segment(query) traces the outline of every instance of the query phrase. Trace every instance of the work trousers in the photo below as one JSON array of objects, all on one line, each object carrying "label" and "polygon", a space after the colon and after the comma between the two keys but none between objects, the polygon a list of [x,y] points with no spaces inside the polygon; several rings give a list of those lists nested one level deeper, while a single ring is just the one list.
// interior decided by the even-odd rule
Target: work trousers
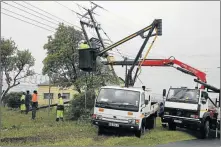
[{"label": "work trousers", "polygon": [[23,111],[24,113],[26,109],[25,104],[21,104],[20,106],[21,114]]},{"label": "work trousers", "polygon": [[38,103],[36,102],[35,101],[32,105],[32,119],[34,120],[36,117],[36,112]]},{"label": "work trousers", "polygon": [[28,113],[30,109],[30,108],[29,104],[25,104],[26,108],[26,114],[28,114]]},{"label": "work trousers", "polygon": [[57,110],[57,116],[56,121],[59,121],[60,118],[63,122],[63,116],[64,110]]}]

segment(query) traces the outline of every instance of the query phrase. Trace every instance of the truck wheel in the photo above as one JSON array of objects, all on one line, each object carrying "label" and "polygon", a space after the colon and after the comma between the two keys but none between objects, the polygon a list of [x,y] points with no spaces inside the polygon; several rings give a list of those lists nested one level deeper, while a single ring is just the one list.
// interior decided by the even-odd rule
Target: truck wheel
[{"label": "truck wheel", "polygon": [[168,123],[169,129],[170,130],[176,130],[176,124],[174,123]]},{"label": "truck wheel", "polygon": [[98,128],[98,135],[103,135],[104,133],[104,128],[100,126]]},{"label": "truck wheel", "polygon": [[153,117],[153,125],[152,129],[154,129],[156,126],[156,117]]},{"label": "truck wheel", "polygon": [[156,118],[152,116],[152,117],[149,118],[147,122],[148,129],[152,129],[155,128],[156,120]]},{"label": "truck wheel", "polygon": [[204,139],[208,138],[209,137],[210,127],[209,122],[207,119],[205,123],[204,124],[204,125],[200,130],[201,134],[201,138]]},{"label": "truck wheel", "polygon": [[136,131],[135,134],[136,137],[141,138],[142,135],[144,135],[146,129],[144,125],[142,125],[141,129]]},{"label": "truck wheel", "polygon": [[162,127],[165,128],[168,126],[166,124],[162,124]]}]

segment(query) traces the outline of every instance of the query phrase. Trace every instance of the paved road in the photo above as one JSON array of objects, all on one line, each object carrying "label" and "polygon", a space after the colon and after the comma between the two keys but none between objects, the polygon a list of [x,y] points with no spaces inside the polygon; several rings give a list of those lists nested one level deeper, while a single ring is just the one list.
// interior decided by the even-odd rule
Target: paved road
[{"label": "paved road", "polygon": [[170,143],[168,144],[155,146],[158,147],[221,147],[220,142],[220,140],[218,139],[210,139],[206,140],[196,139],[194,140],[192,140],[177,142]]}]

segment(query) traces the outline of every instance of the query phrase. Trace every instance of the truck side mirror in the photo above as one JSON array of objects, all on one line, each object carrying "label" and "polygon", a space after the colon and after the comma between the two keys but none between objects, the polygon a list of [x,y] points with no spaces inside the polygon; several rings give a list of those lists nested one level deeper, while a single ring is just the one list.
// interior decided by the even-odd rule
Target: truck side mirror
[{"label": "truck side mirror", "polygon": [[166,96],[166,89],[163,89],[163,97]]},{"label": "truck side mirror", "polygon": [[205,93],[204,97],[207,99],[209,98],[208,93]]},{"label": "truck side mirror", "polygon": [[206,100],[204,99],[202,100],[201,101],[202,104],[206,104]]},{"label": "truck side mirror", "polygon": [[149,101],[150,100],[145,100],[145,105],[148,105]]}]

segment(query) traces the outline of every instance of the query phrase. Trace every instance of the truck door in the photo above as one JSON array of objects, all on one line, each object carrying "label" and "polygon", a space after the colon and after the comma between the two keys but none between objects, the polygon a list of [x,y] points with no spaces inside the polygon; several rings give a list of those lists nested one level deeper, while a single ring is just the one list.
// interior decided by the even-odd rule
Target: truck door
[{"label": "truck door", "polygon": [[141,95],[141,111],[142,109],[141,113],[145,115],[148,115],[146,113],[149,111],[147,110],[148,108],[145,104],[145,95],[144,91]]},{"label": "truck door", "polygon": [[208,110],[208,99],[206,97],[207,94],[208,96],[207,92],[203,91],[202,90],[200,98],[200,102],[199,102],[201,106],[200,109],[200,118],[202,118],[205,112],[206,113]]}]

